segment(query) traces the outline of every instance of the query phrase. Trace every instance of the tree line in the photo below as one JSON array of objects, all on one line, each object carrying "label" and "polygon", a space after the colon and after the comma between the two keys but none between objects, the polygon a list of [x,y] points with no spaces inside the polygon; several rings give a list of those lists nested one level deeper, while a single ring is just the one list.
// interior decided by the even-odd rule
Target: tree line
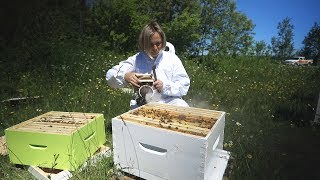
[{"label": "tree line", "polygon": [[[193,1],[175,0],[156,1],[148,0],[37,0],[25,1],[21,0],[12,0],[3,3],[1,7],[1,29],[0,46],[4,48],[9,46],[22,45],[28,46],[28,44],[38,40],[45,41],[73,38],[91,38],[101,41],[106,48],[121,52],[128,52],[137,50],[137,38],[142,26],[152,20],[157,20],[163,28],[166,33],[168,41],[174,44],[179,54],[196,56],[208,54],[212,55],[235,56],[241,55],[266,56],[277,58],[285,58],[294,55],[293,36],[294,27],[289,16],[277,25],[278,35],[271,38],[271,46],[263,41],[254,41],[254,23],[243,13],[237,10],[236,2],[232,0],[197,0]],[[302,55],[316,59],[320,59],[320,27],[316,21],[303,41],[303,48],[296,51],[297,55]]]}]

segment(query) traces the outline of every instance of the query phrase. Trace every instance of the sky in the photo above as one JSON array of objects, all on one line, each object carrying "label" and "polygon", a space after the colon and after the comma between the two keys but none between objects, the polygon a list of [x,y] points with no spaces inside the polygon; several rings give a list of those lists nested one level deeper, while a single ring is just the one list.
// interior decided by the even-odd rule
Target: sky
[{"label": "sky", "polygon": [[273,36],[277,37],[278,29],[277,30],[278,23],[285,19],[287,17],[291,18],[291,23],[294,27],[293,31],[294,35],[293,39],[294,41],[294,48],[299,49],[303,47],[302,42],[316,21],[320,25],[320,0],[258,0],[235,0],[237,6],[237,10],[245,14],[248,18],[252,20],[255,25],[254,31],[255,35],[254,34],[255,41],[259,41],[263,40],[271,45],[271,39]]}]

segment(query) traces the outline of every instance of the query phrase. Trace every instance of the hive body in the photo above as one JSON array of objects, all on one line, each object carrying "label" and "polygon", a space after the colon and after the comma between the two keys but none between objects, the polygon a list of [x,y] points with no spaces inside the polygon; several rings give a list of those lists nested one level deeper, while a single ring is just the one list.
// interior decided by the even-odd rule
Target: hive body
[{"label": "hive body", "polygon": [[[222,150],[223,146],[224,127],[225,119],[225,112],[187,107],[181,107],[164,104],[150,103],[123,114],[112,119],[114,158],[115,164],[124,171],[146,179],[209,179],[215,167],[223,172],[216,173],[222,176],[229,156],[226,152]],[[216,158],[221,152],[227,158],[223,168],[217,167],[220,165]]]},{"label": "hive body", "polygon": [[69,112],[61,112],[51,111],[11,127],[5,130],[5,134],[8,148],[10,161],[15,164],[30,165],[49,168],[68,170],[76,170],[80,166],[91,156],[105,143],[105,130],[103,114],[91,113]]}]

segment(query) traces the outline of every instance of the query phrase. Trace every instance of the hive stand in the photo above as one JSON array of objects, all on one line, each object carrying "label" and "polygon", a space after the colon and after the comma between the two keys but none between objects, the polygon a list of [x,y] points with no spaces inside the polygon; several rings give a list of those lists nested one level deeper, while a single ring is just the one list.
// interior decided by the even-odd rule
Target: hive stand
[{"label": "hive stand", "polygon": [[6,143],[5,136],[1,136],[0,139],[0,153],[3,157],[4,156],[8,154]]},{"label": "hive stand", "polygon": [[[70,171],[66,170],[58,170],[54,169],[54,170],[47,168],[41,168],[34,166],[29,166],[28,170],[36,179],[41,180],[67,180],[72,177],[72,173]],[[80,171],[84,169],[89,164],[94,164],[98,161],[102,159],[104,157],[110,157],[111,155],[111,150],[110,148],[106,146],[103,146],[98,149],[98,150],[89,160],[84,163],[80,169]]]}]

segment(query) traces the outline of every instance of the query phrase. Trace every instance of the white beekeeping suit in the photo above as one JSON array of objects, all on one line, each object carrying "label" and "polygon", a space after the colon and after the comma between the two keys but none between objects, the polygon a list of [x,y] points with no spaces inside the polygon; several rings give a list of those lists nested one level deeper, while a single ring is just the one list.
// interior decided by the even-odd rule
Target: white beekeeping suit
[{"label": "white beekeeping suit", "polygon": [[[156,71],[157,78],[163,82],[163,90],[160,92],[156,92],[153,101],[161,103],[165,103],[182,106],[189,106],[182,98],[182,96],[186,95],[188,91],[190,84],[190,80],[179,57],[175,54],[175,50],[172,44],[167,42],[166,44],[170,51],[161,51],[155,60],[151,59],[145,52],[140,52],[130,57],[126,60],[121,62],[109,70],[106,75],[106,78],[108,85],[114,88],[123,88],[129,84],[124,80],[124,75],[129,72],[132,72],[144,74],[152,74],[152,67],[155,66],[156,67],[155,71]],[[135,104],[133,101],[131,103]]]},{"label": "white beekeeping suit", "polygon": [[173,46],[174,45],[169,42],[166,42],[166,46],[165,51],[167,51],[171,53],[175,54],[175,47]]}]

